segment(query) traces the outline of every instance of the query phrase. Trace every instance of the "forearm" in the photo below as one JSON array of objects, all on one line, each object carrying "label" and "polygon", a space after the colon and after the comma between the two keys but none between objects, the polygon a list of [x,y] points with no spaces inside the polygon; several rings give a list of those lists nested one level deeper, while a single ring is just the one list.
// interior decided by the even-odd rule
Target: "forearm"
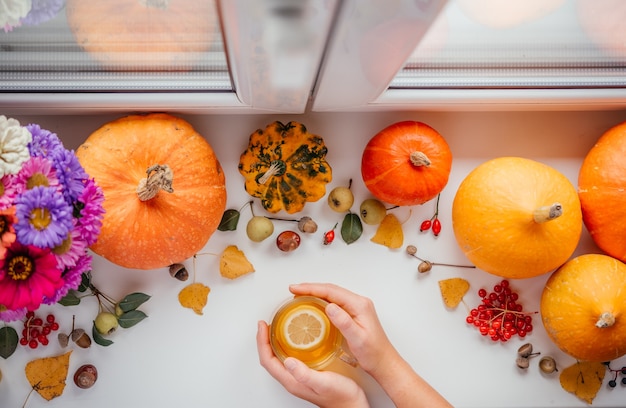
[{"label": "forearm", "polygon": [[394,403],[397,408],[412,408],[429,407],[427,408],[451,407],[451,405],[433,388],[421,377],[417,374],[409,364],[394,350],[393,350],[383,363],[368,372],[382,387]]}]

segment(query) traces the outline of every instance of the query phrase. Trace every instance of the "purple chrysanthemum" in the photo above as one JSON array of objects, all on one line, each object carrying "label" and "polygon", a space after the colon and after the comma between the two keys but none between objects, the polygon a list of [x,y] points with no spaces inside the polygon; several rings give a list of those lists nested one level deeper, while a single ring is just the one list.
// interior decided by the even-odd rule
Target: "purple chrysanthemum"
[{"label": "purple chrysanthemum", "polygon": [[32,139],[28,146],[31,156],[45,157],[57,150],[65,150],[62,143],[56,134],[42,128],[36,124],[30,124],[24,127],[30,131]]},{"label": "purple chrysanthemum", "polygon": [[23,308],[15,310],[2,310],[2,307],[0,307],[0,321],[8,322],[22,319],[26,314],[28,309],[24,308]]},{"label": "purple chrysanthemum", "polygon": [[22,193],[16,200],[16,214],[18,221],[15,227],[17,238],[23,245],[32,245],[42,248],[52,248],[61,244],[73,227],[72,207],[66,202],[55,187],[45,187],[39,186]]},{"label": "purple chrysanthemum", "polygon": [[17,185],[15,182],[15,175],[4,175],[0,180],[0,192],[1,190],[0,199],[0,211],[11,207],[14,205],[14,201],[16,197],[18,192]]},{"label": "purple chrysanthemum", "polygon": [[84,187],[84,183],[89,177],[73,152],[68,150],[63,149],[51,152],[50,157],[56,170],[56,174],[63,189],[63,194],[67,202],[74,203],[83,191]]},{"label": "purple chrysanthemum", "polygon": [[85,253],[77,260],[75,267],[66,269],[62,274],[62,278],[65,283],[62,287],[58,289],[54,296],[44,298],[43,304],[54,304],[66,296],[69,291],[77,289],[81,283],[82,279],[82,274],[91,270],[92,262],[92,257]]},{"label": "purple chrysanthemum", "polygon": [[32,0],[32,7],[29,13],[20,21],[25,25],[37,25],[50,20],[57,16],[64,6],[65,4],[65,0]]},{"label": "purple chrysanthemum", "polygon": [[80,217],[78,218],[76,227],[87,244],[89,246],[95,243],[100,232],[104,210],[102,205],[104,200],[104,195],[101,189],[95,183],[93,179],[86,180],[85,188],[77,200],[84,206],[80,211]]}]

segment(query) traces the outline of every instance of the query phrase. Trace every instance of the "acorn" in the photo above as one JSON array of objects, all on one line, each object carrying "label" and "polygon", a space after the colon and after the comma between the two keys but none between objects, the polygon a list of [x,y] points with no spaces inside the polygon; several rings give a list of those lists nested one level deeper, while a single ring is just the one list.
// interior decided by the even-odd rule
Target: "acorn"
[{"label": "acorn", "polygon": [[74,375],[74,382],[79,388],[84,389],[90,388],[94,385],[97,380],[98,375],[97,370],[93,365],[89,364],[85,364],[78,368]]},{"label": "acorn", "polygon": [[87,333],[82,329],[74,329],[71,333],[71,338],[79,347],[84,348],[89,348],[91,345],[91,339]]},{"label": "acorn", "polygon": [[169,266],[169,272],[171,276],[181,281],[186,281],[189,277],[188,271],[186,269],[184,265],[179,263],[176,263]]}]

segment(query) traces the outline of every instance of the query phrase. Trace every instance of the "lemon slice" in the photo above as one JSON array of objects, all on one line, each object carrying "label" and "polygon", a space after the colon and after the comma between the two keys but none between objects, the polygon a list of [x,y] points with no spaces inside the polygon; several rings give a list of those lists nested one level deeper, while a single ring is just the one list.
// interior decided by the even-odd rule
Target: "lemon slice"
[{"label": "lemon slice", "polygon": [[294,349],[310,349],[321,343],[325,338],[328,330],[329,322],[325,314],[314,306],[306,305],[301,305],[289,312],[285,319],[285,323],[283,326],[283,333],[288,345]]}]

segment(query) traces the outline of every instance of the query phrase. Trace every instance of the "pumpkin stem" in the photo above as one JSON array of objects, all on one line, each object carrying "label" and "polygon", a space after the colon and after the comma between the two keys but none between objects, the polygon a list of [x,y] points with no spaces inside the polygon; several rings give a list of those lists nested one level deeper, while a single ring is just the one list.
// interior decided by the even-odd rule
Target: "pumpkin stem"
[{"label": "pumpkin stem", "polygon": [[605,328],[613,326],[615,322],[615,316],[610,312],[605,312],[600,315],[600,316],[598,320],[595,325],[599,328]]},{"label": "pumpkin stem", "polygon": [[555,203],[549,206],[543,206],[536,209],[533,213],[533,218],[535,222],[540,223],[552,220],[557,218],[563,214],[563,209],[561,203]]},{"label": "pumpkin stem", "polygon": [[169,193],[173,193],[172,183],[173,181],[173,173],[171,169],[168,165],[160,165],[156,164],[148,168],[146,172],[147,173],[147,177],[141,180],[137,189],[138,198],[142,201],[146,201],[156,196],[161,189]]},{"label": "pumpkin stem", "polygon": [[276,175],[280,175],[284,174],[285,170],[285,163],[280,160],[276,160],[271,162],[270,166],[266,172],[256,180],[258,184],[265,184],[272,176]]},{"label": "pumpkin stem", "polygon": [[409,157],[412,164],[417,167],[422,166],[426,166],[426,167],[430,166],[431,162],[429,158],[428,158],[426,154],[420,151],[416,151],[411,153]]},{"label": "pumpkin stem", "polygon": [[161,9],[167,9],[169,5],[170,0],[140,0],[140,4],[144,6],[149,8],[150,7]]}]

